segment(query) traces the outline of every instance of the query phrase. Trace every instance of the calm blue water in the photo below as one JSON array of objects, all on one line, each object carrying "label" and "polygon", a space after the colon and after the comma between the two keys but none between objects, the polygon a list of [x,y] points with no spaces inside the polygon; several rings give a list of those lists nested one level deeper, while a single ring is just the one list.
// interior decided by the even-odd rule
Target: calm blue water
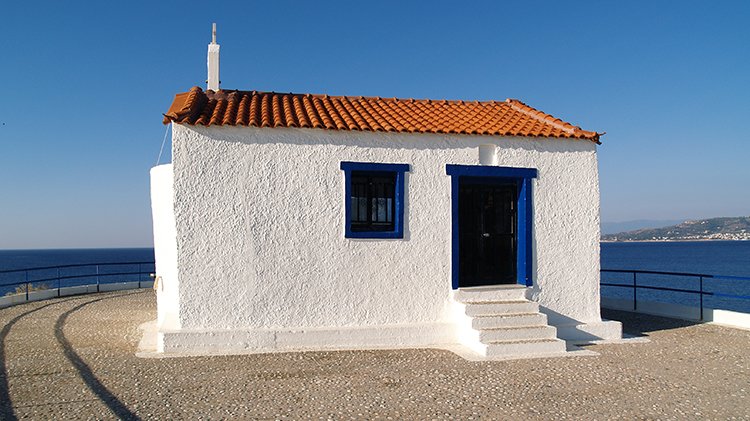
[{"label": "calm blue water", "polygon": [[[750,277],[750,241],[707,241],[697,242],[601,243],[601,268],[606,269],[632,269],[698,273]],[[12,250],[0,250],[0,271],[33,267],[88,263],[154,261],[154,248],[129,248],[123,249]],[[668,277],[653,275],[639,275],[638,282],[642,285],[658,285],[689,289],[698,289],[698,279],[690,277]],[[704,288],[709,291],[750,296],[750,281],[735,281],[716,279],[705,279]],[[638,299],[653,301],[663,301],[698,306],[698,296],[680,293],[640,290]],[[137,280],[138,276],[105,276],[109,273],[137,271],[137,265],[100,266],[101,283],[129,280]],[[73,277],[65,281],[67,285],[80,285],[95,282],[95,277],[75,278],[75,276],[96,274],[94,267],[62,269],[60,275]],[[705,297],[706,306],[750,312],[750,301]],[[1,286],[5,284],[24,281],[25,273],[0,274],[0,296],[12,290],[16,287]],[[57,271],[30,271],[29,279],[38,284],[45,283],[50,287],[56,287],[52,282],[43,280],[57,276]],[[602,296],[629,298],[633,295],[630,289],[602,286]],[[601,278],[605,282],[630,284],[633,276],[628,275],[604,273]],[[152,271],[154,266],[143,266],[143,271]]]},{"label": "calm blue water", "polygon": [[[108,263],[145,262],[154,260],[154,248],[120,248],[118,249],[73,249],[51,250],[0,250],[0,272],[15,269],[78,264]],[[116,273],[144,271],[153,271],[153,265],[137,265],[119,264],[99,267],[99,283],[147,280],[148,276],[128,275],[115,275]],[[96,277],[86,276],[97,274],[95,266],[60,269],[59,276],[70,278],[63,281],[65,286],[72,286],[96,283]],[[49,279],[58,277],[58,270],[34,270],[28,272],[29,280],[34,285],[39,286],[43,285],[52,288],[58,287],[56,281]],[[17,287],[13,283],[24,282],[27,274],[23,272],[13,272],[11,273],[0,273],[0,296],[12,291]]]},{"label": "calm blue water", "polygon": [[[632,269],[750,277],[750,241],[700,241],[692,242],[601,243],[601,269]],[[684,289],[699,289],[699,279],[694,277],[671,277],[656,275],[638,275],[638,284],[662,286]],[[694,306],[700,305],[698,295],[672,292],[639,290],[637,299],[642,300],[668,302]],[[711,292],[750,296],[750,280],[737,280],[705,279],[704,289]],[[750,312],[750,300],[725,299],[707,296],[704,304],[709,307]],[[602,296],[625,298],[632,299],[632,289],[602,286]],[[632,275],[603,273],[602,282],[632,284]]]}]

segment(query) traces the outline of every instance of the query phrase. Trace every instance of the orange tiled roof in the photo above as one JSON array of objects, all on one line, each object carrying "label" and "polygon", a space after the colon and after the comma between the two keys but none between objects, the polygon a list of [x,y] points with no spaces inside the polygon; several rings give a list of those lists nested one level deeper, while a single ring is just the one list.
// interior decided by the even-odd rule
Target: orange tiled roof
[{"label": "orange tiled roof", "polygon": [[531,107],[517,100],[479,102],[339,96],[247,91],[204,91],[197,86],[187,92],[177,94],[164,119],[165,124],[172,122],[183,124],[208,126],[217,125],[266,127],[287,127],[419,133],[445,133],[491,135],[576,138],[589,140],[599,143],[600,133],[584,130]]}]

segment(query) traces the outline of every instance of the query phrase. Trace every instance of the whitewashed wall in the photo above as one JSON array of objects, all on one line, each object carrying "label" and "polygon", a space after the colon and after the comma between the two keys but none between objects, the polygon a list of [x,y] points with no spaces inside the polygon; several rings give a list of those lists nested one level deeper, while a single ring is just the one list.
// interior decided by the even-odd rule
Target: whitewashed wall
[{"label": "whitewashed wall", "polygon": [[[449,322],[451,230],[450,177],[445,174],[445,164],[479,164],[478,146],[495,143],[497,166],[537,168],[539,176],[534,185],[534,296],[555,323],[595,323],[599,321],[599,199],[596,145],[586,140],[549,139],[427,134],[400,134],[281,128],[195,127],[175,125],[173,132],[174,201],[179,298],[179,319],[182,329],[231,329],[343,327]],[[340,161],[407,163],[412,167],[406,179],[405,239],[399,240],[360,240],[344,238],[344,174],[339,168]]]},{"label": "whitewashed wall", "polygon": [[157,278],[156,282],[157,298],[157,325],[162,328],[179,328],[178,310],[179,306],[179,286],[177,268],[177,249],[175,215],[174,211],[173,168],[172,164],[155,166],[150,171],[151,181],[151,194],[155,257]]}]

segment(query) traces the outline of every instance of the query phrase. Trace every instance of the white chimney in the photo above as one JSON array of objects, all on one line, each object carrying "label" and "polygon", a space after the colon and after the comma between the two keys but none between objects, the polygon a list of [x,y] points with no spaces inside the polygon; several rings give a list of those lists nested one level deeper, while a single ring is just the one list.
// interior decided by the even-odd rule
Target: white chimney
[{"label": "white chimney", "polygon": [[207,66],[207,89],[209,90],[218,91],[220,86],[219,71],[219,57],[220,45],[216,43],[216,23],[213,23],[212,28],[212,42],[208,45]]}]

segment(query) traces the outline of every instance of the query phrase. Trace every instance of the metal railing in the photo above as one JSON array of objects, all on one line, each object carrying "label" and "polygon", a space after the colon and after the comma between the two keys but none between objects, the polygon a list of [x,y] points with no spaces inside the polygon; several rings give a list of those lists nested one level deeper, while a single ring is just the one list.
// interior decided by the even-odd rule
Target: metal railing
[{"label": "metal railing", "polygon": [[[704,296],[708,296],[744,300],[750,300],[750,296],[734,294],[722,293],[714,291],[706,291],[704,288],[704,283],[706,279],[718,279],[738,281],[750,281],[750,277],[726,276],[707,274],[640,270],[619,269],[601,269],[600,273],[615,273],[632,274],[632,284],[604,282],[599,283],[603,286],[629,288],[633,290],[632,298],[634,311],[638,309],[638,290],[642,289],[675,292],[693,294],[698,294],[700,302],[700,321],[704,320]],[[645,275],[661,275],[677,277],[698,279],[699,289],[694,289],[678,288],[663,286],[638,284],[638,274]]]},{"label": "metal railing", "polygon": [[[20,294],[25,294],[26,301],[29,301],[29,292],[41,290],[57,289],[57,297],[61,296],[61,289],[64,288],[96,286],[96,292],[100,292],[101,285],[122,282],[137,282],[139,289],[143,281],[150,281],[154,270],[155,261],[140,261],[136,262],[113,262],[78,264],[38,267],[7,270],[0,270],[0,296]],[[7,279],[20,279],[12,282],[7,282]],[[95,282],[85,281],[91,278],[95,278]],[[8,291],[8,287],[16,289]]]}]

